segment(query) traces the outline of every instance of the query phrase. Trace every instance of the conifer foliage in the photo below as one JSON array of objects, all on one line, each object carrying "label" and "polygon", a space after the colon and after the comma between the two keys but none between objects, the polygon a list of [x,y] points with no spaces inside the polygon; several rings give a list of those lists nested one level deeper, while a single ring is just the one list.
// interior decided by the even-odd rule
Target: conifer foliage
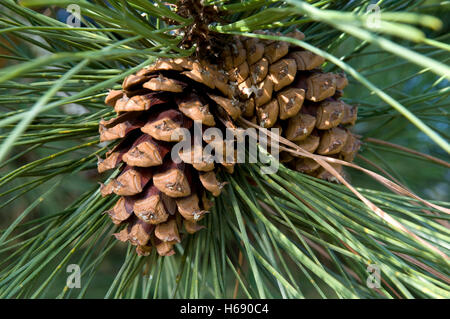
[{"label": "conifer foliage", "polygon": [[[72,298],[76,297],[139,298],[449,298],[448,158],[449,38],[443,14],[448,3],[430,0],[340,1],[314,0],[261,1],[207,0],[154,1],[140,0],[2,0],[0,8],[0,298]],[[225,161],[194,160],[192,152],[176,152],[177,162],[171,155],[183,129],[192,131],[199,122],[205,128],[255,128],[259,132],[278,127],[281,153],[279,159],[267,153],[267,160],[280,164],[275,173],[264,174],[265,161],[235,163],[235,154],[216,154]],[[67,280],[69,264],[80,270],[81,286],[75,290]],[[215,141],[204,138],[199,145],[203,150]]]}]

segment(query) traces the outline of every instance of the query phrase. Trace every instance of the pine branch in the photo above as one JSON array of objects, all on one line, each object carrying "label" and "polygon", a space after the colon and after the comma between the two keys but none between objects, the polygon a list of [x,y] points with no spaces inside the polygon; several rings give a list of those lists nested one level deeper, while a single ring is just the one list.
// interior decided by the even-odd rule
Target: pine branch
[{"label": "pine branch", "polygon": [[[448,264],[449,244],[448,215],[413,198],[381,191],[366,175],[349,170],[351,183],[359,193],[379,207],[409,232],[402,232],[379,217],[346,187],[294,172],[281,165],[277,174],[261,174],[262,163],[240,165],[236,174],[222,177],[229,181],[225,194],[215,200],[214,208],[203,222],[205,229],[176,246],[177,256],[162,258],[154,251],[147,257],[138,257],[129,246],[117,243],[111,235],[118,230],[103,213],[113,205],[115,198],[101,198],[96,182],[116,175],[91,177],[97,159],[115,145],[99,144],[97,124],[101,118],[110,118],[114,112],[102,103],[108,89],[116,87],[128,75],[151,63],[158,57],[188,56],[195,51],[177,47],[182,38],[173,31],[192,23],[161,2],[108,0],[109,4],[77,0],[4,0],[0,6],[0,64],[9,63],[0,72],[0,211],[5,223],[0,225],[0,298],[76,298],[105,296],[109,298],[230,298],[237,282],[239,298],[450,298]],[[358,133],[366,140],[361,155],[387,176],[391,176],[420,195],[445,192],[448,183],[448,107],[449,103],[448,35],[440,34],[441,21],[432,15],[424,1],[393,0],[382,1],[381,27],[375,31],[366,25],[371,17],[366,14],[370,1],[270,1],[250,0],[245,2],[227,1],[206,1],[222,9],[229,24],[208,26],[213,31],[287,41],[327,58],[326,70],[344,69],[350,77],[349,89],[344,98],[350,103],[359,105]],[[29,8],[53,5],[64,9],[69,3],[81,6],[83,26],[75,28]],[[287,33],[297,26],[307,35],[305,41],[256,34],[251,31],[269,28]],[[70,264],[80,264],[83,286],[76,291],[66,286],[66,266]],[[367,286],[368,264],[381,268],[381,284],[373,290]],[[448,193],[429,203],[449,208]],[[178,25],[170,25],[167,18],[177,21]],[[383,146],[373,141],[384,139]],[[392,142],[401,146],[392,149]]]}]

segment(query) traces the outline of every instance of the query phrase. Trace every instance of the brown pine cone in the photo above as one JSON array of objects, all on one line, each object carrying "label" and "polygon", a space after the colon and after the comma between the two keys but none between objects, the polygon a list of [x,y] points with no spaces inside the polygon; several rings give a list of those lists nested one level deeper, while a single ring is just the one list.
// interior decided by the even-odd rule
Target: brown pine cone
[{"label": "brown pine cone", "polygon": [[[220,169],[232,174],[235,163],[223,154],[226,161],[222,163],[194,160],[194,148],[202,148],[213,141],[203,141],[201,145],[195,145],[192,152],[179,152],[180,163],[172,159],[171,152],[174,145],[182,140],[182,129],[193,131],[194,121],[201,122],[203,126],[224,129],[224,123],[232,123],[241,116],[254,121],[264,128],[278,127],[282,129],[282,135],[309,152],[352,161],[359,148],[360,142],[346,127],[354,124],[357,118],[357,108],[345,103],[339,99],[348,81],[344,75],[322,72],[320,68],[325,59],[308,51],[301,50],[284,42],[260,40],[253,38],[234,37],[231,45],[223,50],[220,64],[216,65],[189,58],[159,59],[153,64],[124,79],[121,90],[111,90],[104,101],[117,112],[117,117],[99,122],[100,141],[121,140],[119,144],[106,154],[106,159],[99,161],[98,170],[102,172],[123,165],[119,176],[100,188],[103,196],[114,193],[122,197],[108,213],[115,224],[128,224],[116,237],[122,241],[128,241],[137,246],[137,253],[146,256],[154,245],[160,255],[173,255],[173,244],[180,242],[182,225],[187,233],[193,233],[202,228],[198,223],[211,206],[206,195],[219,196],[224,184],[218,180],[216,172]],[[293,169],[325,179],[331,178],[312,160],[281,153],[281,161],[288,164]],[[300,39],[305,38],[301,32],[297,31],[287,35]]]}]

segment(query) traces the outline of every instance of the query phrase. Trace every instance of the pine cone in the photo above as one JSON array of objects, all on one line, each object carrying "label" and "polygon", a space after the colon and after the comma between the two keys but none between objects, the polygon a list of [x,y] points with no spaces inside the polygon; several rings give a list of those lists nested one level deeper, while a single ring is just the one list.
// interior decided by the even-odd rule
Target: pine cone
[{"label": "pine cone", "polygon": [[[207,195],[219,196],[224,185],[215,175],[220,168],[232,174],[235,163],[223,154],[225,161],[219,164],[206,160],[198,162],[193,160],[194,150],[214,141],[204,140],[203,145],[195,145],[190,153],[179,152],[181,163],[174,162],[170,154],[173,146],[183,138],[181,129],[193,130],[194,121],[200,121],[204,126],[224,128],[223,123],[232,123],[241,116],[251,120],[266,128],[277,127],[281,128],[283,136],[310,152],[352,161],[361,143],[345,126],[355,124],[358,109],[339,100],[343,89],[348,83],[345,75],[322,72],[319,68],[325,60],[309,51],[300,50],[284,42],[235,37],[230,46],[223,49],[220,66],[189,58],[160,59],[155,63],[124,79],[121,90],[111,90],[104,103],[113,107],[117,114],[116,118],[101,121],[99,127],[101,141],[121,140],[117,146],[106,154],[106,159],[99,161],[98,171],[103,172],[124,163],[119,176],[100,188],[103,196],[115,193],[121,197],[108,213],[115,224],[127,224],[126,228],[116,234],[117,239],[130,242],[137,247],[138,254],[147,255],[154,245],[160,255],[168,256],[174,254],[173,245],[181,240],[180,230],[183,223],[186,233],[194,233],[202,228],[198,223],[211,206]],[[333,178],[313,160],[282,153],[280,160],[296,170],[322,178],[329,179]],[[304,38],[303,33],[296,31],[287,35],[300,39]]]}]

